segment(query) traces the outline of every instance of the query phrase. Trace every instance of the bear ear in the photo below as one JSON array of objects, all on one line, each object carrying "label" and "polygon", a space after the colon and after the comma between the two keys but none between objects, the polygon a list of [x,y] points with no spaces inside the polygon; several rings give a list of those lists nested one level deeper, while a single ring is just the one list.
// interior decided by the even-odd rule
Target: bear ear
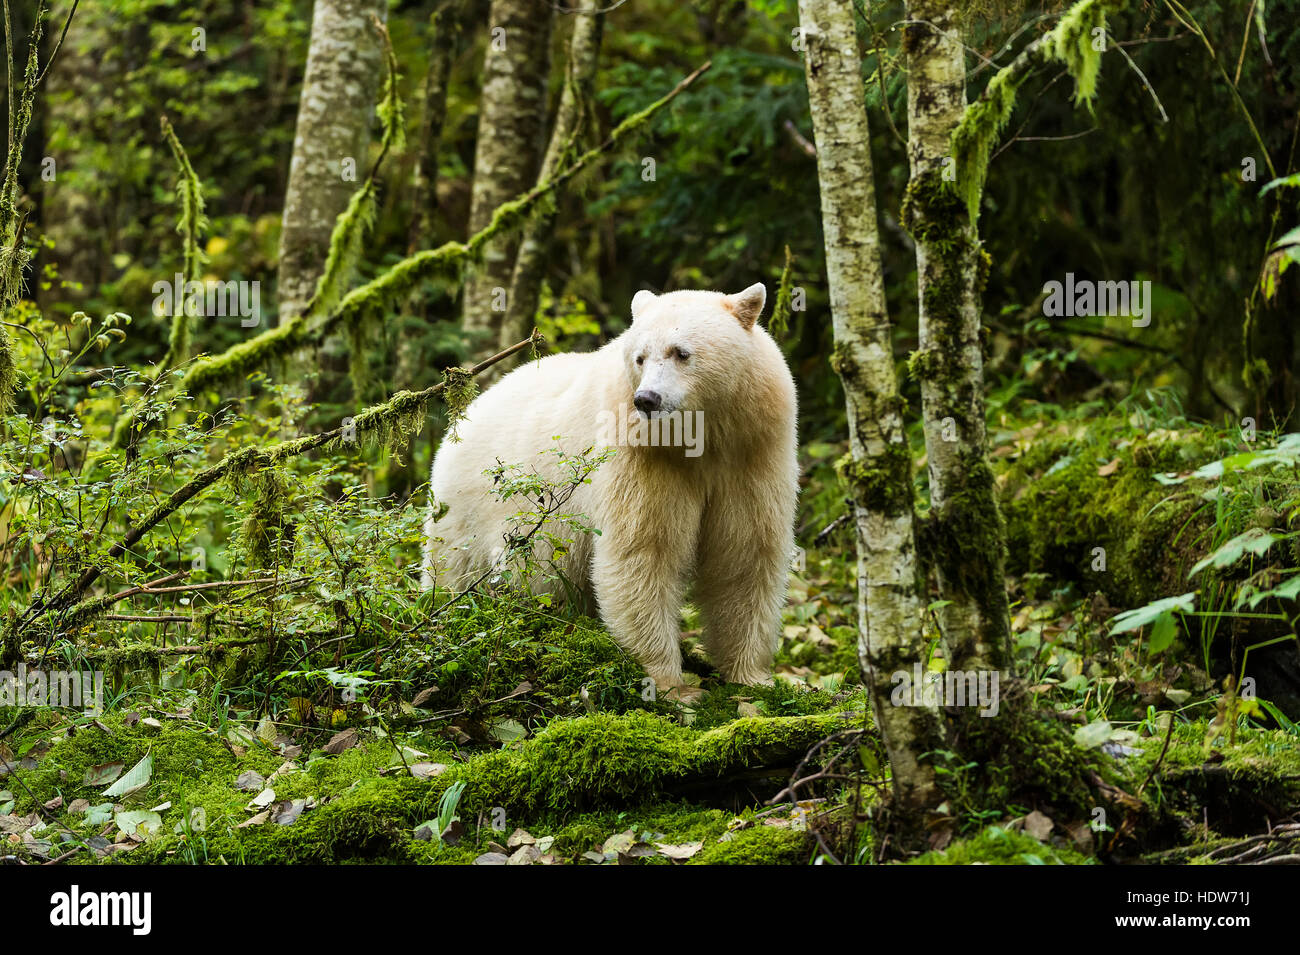
[{"label": "bear ear", "polygon": [[637,292],[634,296],[631,302],[631,313],[634,321],[656,298],[655,293],[644,289]]},{"label": "bear ear", "polygon": [[734,315],[746,330],[751,329],[762,312],[765,303],[766,293],[765,286],[761,283],[755,283],[741,292],[725,296],[723,300],[724,307]]}]

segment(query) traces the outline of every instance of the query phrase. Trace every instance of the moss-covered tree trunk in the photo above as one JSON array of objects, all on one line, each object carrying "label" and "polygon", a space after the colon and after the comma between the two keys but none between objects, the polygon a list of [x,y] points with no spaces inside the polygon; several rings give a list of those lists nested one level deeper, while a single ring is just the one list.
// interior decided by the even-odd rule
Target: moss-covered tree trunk
[{"label": "moss-covered tree trunk", "polygon": [[[566,77],[549,140],[537,181],[544,182],[558,171],[565,156],[574,153],[575,142],[590,95],[597,67],[604,17],[595,11],[596,5],[587,2],[574,17],[568,50]],[[527,335],[536,312],[546,261],[547,246],[553,230],[554,216],[551,206],[541,210],[525,227],[521,235],[508,296],[506,315],[499,341],[500,347],[504,348]]]},{"label": "moss-covered tree trunk", "polygon": [[[542,147],[542,129],[546,112],[552,5],[536,0],[493,0],[490,10],[477,135],[469,227],[470,235],[487,228],[497,207],[527,190],[535,183]],[[487,245],[481,261],[463,287],[462,326],[480,352],[496,352],[504,321],[517,247],[516,236],[498,236]]]},{"label": "moss-covered tree trunk", "polygon": [[980,327],[980,284],[984,256],[966,206],[951,185],[956,175],[949,142],[966,108],[964,53],[950,0],[909,0],[904,46],[907,54],[910,177],[903,220],[916,242],[920,342],[912,367],[920,383],[928,464],[931,510],[923,538],[926,558],[935,571],[944,605],[938,612],[950,668],[962,670],[1003,670],[1011,658],[1008,607],[1003,571],[1003,534],[987,452]]},{"label": "moss-covered tree trunk", "polygon": [[859,655],[872,698],[875,717],[890,759],[898,804],[911,810],[933,806],[938,800],[933,772],[920,755],[942,747],[942,723],[935,707],[892,705],[893,673],[908,672],[926,657],[914,546],[911,459],[903,427],[903,402],[899,395],[882,274],[869,134],[852,6],[837,0],[800,0],[800,18],[805,46],[805,66],[816,143],[825,250],[835,345],[833,359],[845,393],[851,454],[842,469],[851,495],[857,532]]},{"label": "moss-covered tree trunk", "polygon": [[334,226],[354,191],[366,177],[370,125],[383,67],[382,44],[373,21],[386,15],[384,0],[316,0],[283,212],[279,256],[278,284],[279,324],[283,324],[300,312],[311,298],[324,267]]}]

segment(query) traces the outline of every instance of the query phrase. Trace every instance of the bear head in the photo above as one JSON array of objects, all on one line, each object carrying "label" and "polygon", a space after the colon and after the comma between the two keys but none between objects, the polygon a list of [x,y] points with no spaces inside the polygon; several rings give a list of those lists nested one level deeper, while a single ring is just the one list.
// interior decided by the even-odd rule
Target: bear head
[{"label": "bear head", "polygon": [[755,345],[755,324],[765,304],[766,293],[763,283],[757,283],[732,295],[708,291],[676,291],[660,295],[644,290],[637,292],[631,303],[633,324],[621,337],[625,366],[636,409],[644,417],[716,408],[729,401],[736,387],[752,366],[751,351]]}]

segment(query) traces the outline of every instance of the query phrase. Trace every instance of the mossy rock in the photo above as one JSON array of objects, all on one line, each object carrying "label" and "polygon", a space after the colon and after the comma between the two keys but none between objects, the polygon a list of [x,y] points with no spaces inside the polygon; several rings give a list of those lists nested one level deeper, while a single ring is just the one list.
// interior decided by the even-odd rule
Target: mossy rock
[{"label": "mossy rock", "polygon": [[[1138,437],[1121,429],[1062,427],[1034,438],[1028,449],[996,477],[1005,522],[1009,573],[1045,573],[1059,581],[1077,581],[1090,591],[1101,591],[1117,607],[1133,607],[1188,589],[1186,573],[1204,555],[1215,511],[1200,495],[1204,487],[1161,484],[1154,475],[1167,472],[1184,472],[1216,459],[1232,449],[1217,432],[1156,432]],[[1099,569],[1097,547],[1105,549],[1105,569]]]},{"label": "mossy rock", "polygon": [[[1262,832],[1300,807],[1300,737],[1284,731],[1239,727],[1233,742],[1226,733],[1216,736],[1207,750],[1205,744],[1207,725],[1204,720],[1175,726],[1166,751],[1163,736],[1154,736],[1141,742],[1141,753],[1121,763],[1129,778],[1129,789],[1134,792],[1149,775],[1152,782],[1142,793],[1153,821],[1166,824],[1170,834],[1191,828],[1185,825],[1177,830],[1171,824],[1177,817],[1199,825],[1206,824],[1216,833],[1243,835]],[[1159,760],[1156,774],[1150,773]]]}]

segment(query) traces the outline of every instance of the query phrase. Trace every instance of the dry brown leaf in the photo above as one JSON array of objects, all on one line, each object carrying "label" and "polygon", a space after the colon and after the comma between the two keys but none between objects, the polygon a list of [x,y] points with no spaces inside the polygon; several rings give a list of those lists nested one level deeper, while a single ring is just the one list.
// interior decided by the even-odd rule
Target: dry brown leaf
[{"label": "dry brown leaf", "polygon": [[330,755],[336,755],[357,745],[360,740],[360,734],[356,728],[348,728],[334,735],[323,748],[324,752]]}]

